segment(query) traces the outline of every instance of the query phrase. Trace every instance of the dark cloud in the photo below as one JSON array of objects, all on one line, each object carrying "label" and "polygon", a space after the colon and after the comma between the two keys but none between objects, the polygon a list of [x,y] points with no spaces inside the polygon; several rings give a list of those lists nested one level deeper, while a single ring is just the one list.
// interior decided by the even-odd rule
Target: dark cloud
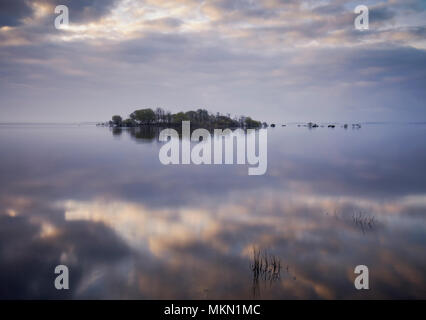
[{"label": "dark cloud", "polygon": [[221,0],[217,1],[213,1],[212,5],[223,11],[226,15],[232,16],[234,14],[249,17],[255,17],[265,19],[271,18],[277,16],[277,12],[273,9],[269,8],[265,8],[262,2],[246,0],[238,0],[232,1]]},{"label": "dark cloud", "polygon": [[5,26],[15,26],[19,24],[21,19],[29,16],[32,14],[32,10],[28,2],[23,0],[2,0],[0,3],[0,27]]},{"label": "dark cloud", "polygon": [[22,0],[2,0],[0,3],[0,27],[5,26],[16,26],[21,24],[23,18],[31,18],[34,12],[34,5],[47,5],[50,7],[52,16],[55,16],[54,8],[59,5],[66,5],[69,9],[70,21],[79,22],[85,22],[95,20],[109,12],[109,11],[118,0],[40,0],[36,1]]},{"label": "dark cloud", "polygon": [[388,7],[374,7],[369,10],[369,20],[373,25],[381,23],[384,21],[387,21],[392,19],[397,15],[395,11],[392,9]]},{"label": "dark cloud", "polygon": [[323,5],[316,7],[313,11],[313,12],[325,15],[332,15],[341,14],[346,11],[346,10],[343,5],[339,4],[326,4],[328,5]]},{"label": "dark cloud", "polygon": [[58,5],[65,5],[69,8],[70,22],[86,22],[98,19],[109,12],[109,10],[120,0],[42,0],[54,7]]}]

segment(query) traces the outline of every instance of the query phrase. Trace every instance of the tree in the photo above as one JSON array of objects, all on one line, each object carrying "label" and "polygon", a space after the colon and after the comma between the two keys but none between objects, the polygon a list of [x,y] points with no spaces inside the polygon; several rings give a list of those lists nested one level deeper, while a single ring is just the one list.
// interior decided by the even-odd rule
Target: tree
[{"label": "tree", "polygon": [[197,112],[193,111],[187,111],[189,112],[185,112],[185,115],[191,123],[198,123],[200,122],[198,117]]},{"label": "tree", "polygon": [[197,112],[198,118],[200,122],[207,122],[209,119],[209,114],[207,110],[203,109],[198,109]]},{"label": "tree", "polygon": [[233,128],[238,127],[257,128],[262,126],[262,123],[245,116],[231,118],[229,113],[225,115],[219,113],[215,114],[210,114],[207,110],[199,108],[195,111],[179,112],[174,114],[161,108],[156,108],[154,111],[150,108],[136,110],[131,113],[129,119],[123,120],[119,115],[115,115],[112,117],[112,121],[109,121],[110,126],[130,127],[134,127],[142,125],[156,125],[169,124],[180,125],[182,121],[191,121],[191,123],[197,126],[202,126],[211,128],[216,127],[225,128],[223,127]]},{"label": "tree", "polygon": [[165,118],[165,111],[161,108],[156,108],[155,113],[155,121],[158,123],[164,122]]},{"label": "tree", "polygon": [[239,121],[240,126],[243,127],[245,123],[246,119],[246,117],[242,115],[241,115],[238,121]]},{"label": "tree", "polygon": [[172,119],[173,123],[181,123],[183,121],[190,120],[186,114],[182,112],[178,112],[180,113],[174,114],[172,115]]},{"label": "tree", "polygon": [[118,115],[114,115],[112,118],[112,123],[117,126],[121,126],[122,122],[122,117]]},{"label": "tree", "polygon": [[245,118],[245,123],[246,127],[251,128],[256,128],[261,126],[261,122],[254,120],[249,117]]},{"label": "tree", "polygon": [[135,120],[131,119],[127,119],[123,121],[122,124],[123,127],[135,127],[137,124]]},{"label": "tree", "polygon": [[134,111],[131,115],[130,113],[130,118],[136,121],[141,124],[149,124],[155,121],[156,117],[155,113],[152,109],[148,108],[146,109],[141,109]]},{"label": "tree", "polygon": [[172,115],[170,111],[167,111],[165,117],[167,123],[170,124],[172,121]]}]

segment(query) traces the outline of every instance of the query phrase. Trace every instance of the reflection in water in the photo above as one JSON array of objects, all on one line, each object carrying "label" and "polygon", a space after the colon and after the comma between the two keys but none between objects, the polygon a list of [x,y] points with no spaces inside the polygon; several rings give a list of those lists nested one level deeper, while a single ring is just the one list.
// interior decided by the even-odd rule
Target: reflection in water
[{"label": "reflection in water", "polygon": [[[123,132],[127,132],[135,141],[146,142],[154,141],[158,141],[159,134],[162,130],[166,129],[171,129],[167,127],[147,126],[142,126],[140,127],[133,127],[127,128],[115,127],[109,128],[114,136],[120,136]],[[177,127],[170,128],[174,130],[178,133],[180,139],[182,139],[182,126],[175,126]],[[191,135],[199,127],[190,126],[189,134]],[[214,129],[209,128],[204,130],[209,131],[212,136],[214,136]],[[237,128],[237,130],[242,131],[247,133],[247,129]],[[236,129],[232,129],[231,132],[234,132]],[[224,134],[225,136],[228,131],[225,131]],[[224,128],[219,130],[225,130]]]},{"label": "reflection in water", "polygon": [[325,213],[326,215],[334,218],[334,219],[343,221],[348,224],[352,223],[354,227],[358,228],[364,234],[367,232],[371,232],[375,231],[379,224],[375,216],[371,215],[366,212],[353,210],[352,217],[350,218],[347,212],[339,213],[335,210],[333,214],[331,214],[328,212]]},{"label": "reflection in water", "polygon": [[149,126],[150,127],[132,127],[128,128],[114,127],[109,128],[113,135],[117,137],[121,136],[124,132],[128,133],[135,141],[146,142],[150,142],[157,138],[161,129],[162,128]]},{"label": "reflection in water", "polygon": [[[167,298],[263,298],[283,299],[292,298],[426,298],[426,222],[426,146],[422,143],[426,130],[424,126],[404,126],[396,127],[363,125],[361,130],[328,129],[305,130],[296,126],[270,129],[268,133],[268,170],[265,176],[248,176],[245,166],[164,166],[159,163],[157,133],[112,128],[113,137],[107,128],[87,127],[0,127],[0,143],[2,154],[0,162],[0,298],[140,298],[144,299]],[[54,290],[54,266],[65,263],[70,269],[70,291]],[[359,291],[354,288],[354,267],[360,264],[369,266],[371,290]],[[252,248],[267,248],[267,252],[257,251],[257,262]]]},{"label": "reflection in water", "polygon": [[374,229],[375,225],[376,225],[376,221],[374,216],[371,216],[365,213],[361,212],[355,213],[354,211],[353,217],[353,221],[357,227],[358,226],[362,231],[364,235],[367,231],[375,230]]},{"label": "reflection in water", "polygon": [[129,128],[126,130],[131,136],[133,138],[136,140],[140,140],[148,142],[152,141],[157,138],[161,129],[157,127],[140,127],[136,128]]},{"label": "reflection in water", "polygon": [[[251,266],[251,270],[253,274],[253,278],[252,293],[253,298],[260,298],[261,295],[260,290],[259,280],[264,282],[268,282],[271,288],[273,283],[280,280],[281,274],[281,262],[280,258],[273,255],[268,255],[267,249],[263,251],[259,249],[253,248],[253,254]],[[288,265],[287,270],[288,272]]]}]

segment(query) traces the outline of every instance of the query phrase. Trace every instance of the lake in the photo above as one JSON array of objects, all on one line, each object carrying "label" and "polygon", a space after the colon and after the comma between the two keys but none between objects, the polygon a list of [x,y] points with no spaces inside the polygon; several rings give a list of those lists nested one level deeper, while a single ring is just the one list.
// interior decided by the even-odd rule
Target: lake
[{"label": "lake", "polygon": [[[157,132],[99,127],[88,125],[1,125],[0,130],[0,298],[107,299],[363,299],[426,298],[426,124],[363,124],[360,129],[298,127],[293,125],[268,129],[268,168],[265,175],[251,176],[247,174],[248,165],[162,165],[159,160],[159,150],[163,143],[158,141]],[[56,290],[54,268],[61,263],[69,268],[69,290]],[[369,290],[356,290],[354,269],[358,264],[369,267]]]}]

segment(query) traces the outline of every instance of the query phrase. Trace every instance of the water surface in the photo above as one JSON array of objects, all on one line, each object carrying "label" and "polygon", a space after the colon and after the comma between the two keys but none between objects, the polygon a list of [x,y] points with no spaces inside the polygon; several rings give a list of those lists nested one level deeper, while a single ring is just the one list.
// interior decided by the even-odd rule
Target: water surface
[{"label": "water surface", "polygon": [[[298,298],[317,299],[426,298],[426,134],[426,125],[370,125],[357,130],[319,128],[311,129],[295,126],[268,128],[268,172],[262,176],[248,176],[246,165],[185,165],[163,166],[158,159],[159,143],[156,133],[71,125],[0,125],[0,298],[193,299],[283,299]],[[256,274],[253,269],[254,249],[280,261],[278,274]],[[370,291],[359,291],[354,288],[354,267],[361,264],[370,267]],[[70,291],[54,289],[54,267],[60,264],[68,265],[70,272]]]}]

